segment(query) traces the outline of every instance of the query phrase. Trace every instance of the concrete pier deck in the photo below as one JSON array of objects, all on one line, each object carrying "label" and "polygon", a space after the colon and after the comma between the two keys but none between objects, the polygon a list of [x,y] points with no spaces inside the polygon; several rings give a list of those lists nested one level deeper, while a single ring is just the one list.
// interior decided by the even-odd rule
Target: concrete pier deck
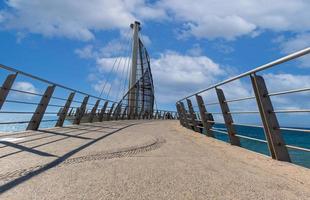
[{"label": "concrete pier deck", "polygon": [[209,138],[181,127],[178,121],[143,121],[115,121],[41,130],[24,132],[11,135],[2,135],[0,139],[0,174],[1,194],[0,199],[144,199],[285,199],[310,199],[310,170],[293,164],[275,161],[266,156],[224,143],[215,139]]}]

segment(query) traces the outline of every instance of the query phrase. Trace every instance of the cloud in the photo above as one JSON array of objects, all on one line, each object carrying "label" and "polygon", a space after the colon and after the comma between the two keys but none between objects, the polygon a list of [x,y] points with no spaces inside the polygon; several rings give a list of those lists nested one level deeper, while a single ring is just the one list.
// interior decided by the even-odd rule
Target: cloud
[{"label": "cloud", "polygon": [[[285,38],[284,36],[281,36],[275,39],[274,42],[281,44],[280,45],[281,52],[284,54],[288,54],[301,50],[310,46],[310,32],[308,32],[304,33],[298,34],[293,37],[289,38]],[[310,67],[310,56],[309,54],[297,59],[300,61],[301,65],[301,67]]]},{"label": "cloud", "polygon": [[190,0],[163,0],[158,4],[160,5],[167,10],[167,11],[173,19],[185,25],[180,31],[181,35],[186,36],[192,35],[198,38],[206,38],[210,39],[219,38],[224,38],[228,40],[236,39],[234,38],[245,35],[255,36],[265,30],[269,30],[277,32],[282,31],[301,32],[310,30],[310,23],[308,19],[310,18],[310,2],[306,0],[275,0],[271,1],[267,0],[254,0],[250,1],[238,0],[231,1],[223,0],[197,0],[194,2]]},{"label": "cloud", "polygon": [[112,73],[118,74],[122,72],[124,70],[128,68],[128,65],[130,65],[129,61],[129,57],[102,57],[96,59],[97,69],[99,73],[103,73],[110,72],[112,69]]},{"label": "cloud", "polygon": [[88,45],[80,49],[76,49],[74,52],[81,58],[86,59],[96,58],[97,56],[97,52],[95,52],[93,47],[92,45]]},{"label": "cloud", "polygon": [[195,56],[185,55],[172,51],[168,51],[162,54],[161,54],[159,58],[153,59],[151,60],[152,64],[152,71],[154,79],[155,89],[156,94],[158,102],[165,103],[173,103],[182,97],[191,93],[199,89],[206,87],[215,82],[221,77],[225,76],[225,71],[216,63],[212,60],[206,56]]},{"label": "cloud", "polygon": [[6,1],[7,9],[0,11],[0,21],[3,28],[8,29],[23,30],[32,33],[41,34],[47,37],[63,37],[87,41],[95,38],[94,32],[103,30],[120,29],[128,28],[130,23],[137,19],[145,20],[152,19],[160,19],[165,17],[165,11],[153,5],[149,5],[143,0],[97,0],[87,1],[65,0],[39,0],[10,0]]},{"label": "cloud", "polygon": [[[21,81],[19,82],[15,82],[13,86],[14,89],[28,92],[33,93],[37,93],[37,90],[33,84],[29,82],[25,82]],[[18,98],[22,98],[31,99],[35,96],[32,95],[18,92],[14,92],[13,95],[13,97]]]},{"label": "cloud", "polygon": [[203,50],[199,44],[195,44],[192,48],[187,51],[187,55],[188,54],[192,56],[199,56],[203,54]]},{"label": "cloud", "polygon": [[194,2],[190,0],[160,0],[156,1],[138,0],[97,0],[87,1],[65,0],[26,0],[6,0],[6,8],[0,11],[0,21],[2,28],[11,29],[39,34],[49,37],[64,37],[72,39],[77,39],[86,41],[94,39],[96,31],[128,28],[128,25],[135,20],[150,21],[167,20],[169,22],[175,22],[184,26],[180,28],[179,37],[194,36],[198,38],[206,38],[210,39],[219,38],[224,38],[228,40],[232,40],[238,37],[246,35],[253,37],[258,35],[265,30],[269,30],[277,32],[288,31],[295,33],[301,33],[310,30],[310,11],[310,2],[307,0],[274,0],[271,2],[268,0],[254,0],[250,1],[238,0],[233,1],[221,0],[197,0]]},{"label": "cloud", "polygon": [[229,45],[222,43],[217,43],[212,46],[212,47],[219,52],[225,54],[229,54],[235,51],[233,47]]}]

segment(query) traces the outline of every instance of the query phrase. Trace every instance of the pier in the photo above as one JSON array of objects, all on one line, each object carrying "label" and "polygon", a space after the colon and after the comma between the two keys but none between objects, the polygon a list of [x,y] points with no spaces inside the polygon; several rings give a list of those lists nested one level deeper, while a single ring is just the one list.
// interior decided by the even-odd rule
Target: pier
[{"label": "pier", "polygon": [[[0,63],[0,68],[3,82],[0,88],[0,114],[11,120],[0,122],[1,127],[8,128],[0,133],[0,199],[7,199],[230,199],[310,199],[310,172],[308,168],[310,148],[293,139],[291,133],[310,134],[309,128],[287,127],[280,125],[278,114],[310,113],[309,108],[293,109],[275,109],[272,97],[289,94],[309,92],[310,88],[298,88],[279,91],[272,91],[272,85],[267,85],[262,72],[310,54],[309,47],[275,60],[246,72],[213,85],[178,100],[171,110],[157,107],[150,57],[140,34],[140,22],[133,22],[132,27],[131,59],[123,65],[130,63],[130,72],[122,95],[120,87],[116,92],[120,93],[120,98],[116,101],[102,95],[107,89],[108,77],[99,96],[46,79]],[[242,79],[247,79],[252,96],[233,98],[227,98],[225,86]],[[235,115],[256,115],[258,120],[256,124],[237,123]],[[38,91],[17,88],[15,82],[24,80],[31,81],[37,84]],[[111,74],[120,73],[116,69],[121,69],[120,62],[115,61],[111,69]],[[257,110],[250,110],[241,103],[250,100]],[[239,104],[239,111],[232,104]],[[211,107],[216,106],[217,110]]]},{"label": "pier", "polygon": [[149,120],[129,121],[106,122],[59,128],[47,129],[16,134],[14,138],[21,138],[12,145],[1,146],[1,169],[0,180],[2,185],[2,199],[84,199],[194,199],[310,199],[310,182],[308,169],[284,162],[273,160],[266,156],[237,147],[228,144],[181,127],[177,121]]}]

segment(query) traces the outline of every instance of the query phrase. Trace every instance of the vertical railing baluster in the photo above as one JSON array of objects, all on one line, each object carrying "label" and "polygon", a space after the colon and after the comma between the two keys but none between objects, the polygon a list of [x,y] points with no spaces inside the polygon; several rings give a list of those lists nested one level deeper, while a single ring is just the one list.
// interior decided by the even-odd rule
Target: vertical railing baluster
[{"label": "vertical railing baluster", "polygon": [[142,108],[138,115],[138,119],[141,119],[142,117],[143,111]]},{"label": "vertical railing baluster", "polygon": [[115,120],[118,120],[119,116],[121,112],[122,104],[121,104],[117,105],[117,106],[114,111],[113,115]]},{"label": "vertical railing baluster", "polygon": [[111,119],[113,111],[115,104],[114,102],[111,107],[107,116],[107,121],[109,121]]},{"label": "vertical railing baluster", "polygon": [[68,112],[70,107],[75,94],[73,91],[72,93],[70,93],[68,97],[64,107],[62,109],[59,115],[57,122],[55,126],[58,127],[62,127]]},{"label": "vertical railing baluster", "polygon": [[75,124],[79,125],[81,121],[82,117],[83,118],[86,108],[89,97],[90,96],[85,96],[81,105],[79,109],[77,110],[75,118],[73,124]]},{"label": "vertical railing baluster", "polygon": [[189,113],[191,120],[192,125],[192,129],[197,132],[200,132],[198,127],[197,120],[196,122],[197,118],[195,112],[193,108],[193,107],[192,103],[190,99],[186,99],[189,111]]},{"label": "vertical railing baluster", "polygon": [[161,119],[161,111],[158,111],[158,119]]},{"label": "vertical railing baluster", "polygon": [[180,106],[184,121],[185,127],[190,128],[191,128],[190,124],[189,123],[187,113],[183,102],[180,102]]},{"label": "vertical railing baluster", "polygon": [[182,126],[185,126],[184,120],[182,114],[181,110],[180,105],[181,104],[177,103],[176,104],[177,111],[179,115],[179,121]]},{"label": "vertical railing baluster", "polygon": [[40,101],[40,102],[37,107],[28,125],[26,130],[37,130],[39,127],[45,112],[50,100],[55,88],[55,85],[51,85],[53,86],[48,86]]},{"label": "vertical railing baluster", "polygon": [[234,145],[240,146],[240,141],[238,137],[236,136],[236,132],[233,123],[233,119],[229,109],[229,107],[226,101],[226,99],[224,93],[222,89],[216,88],[216,91],[220,105],[223,115],[223,116],[228,133],[228,136],[231,144]]},{"label": "vertical railing baluster", "polygon": [[105,116],[105,113],[109,102],[107,101],[106,100],[99,114],[98,121],[101,122],[102,122]]},{"label": "vertical railing baluster", "polygon": [[98,106],[100,102],[100,100],[97,100],[94,106],[91,111],[90,115],[89,116],[88,122],[91,123],[93,122],[94,117],[96,114],[98,107]]},{"label": "vertical railing baluster", "polygon": [[213,122],[210,122],[211,120],[206,109],[203,99],[200,95],[196,95],[196,99],[198,106],[202,123],[203,126],[206,131],[206,135],[210,137],[214,137],[214,135],[211,129],[212,129]]},{"label": "vertical railing baluster", "polygon": [[128,107],[129,106],[126,106],[122,114],[122,115],[121,119],[124,120],[125,118]]},{"label": "vertical railing baluster", "polygon": [[264,130],[267,142],[268,142],[268,147],[272,158],[277,160],[291,162],[291,160],[283,138],[282,138],[279,124],[275,113],[274,112],[272,103],[270,97],[269,97],[267,88],[263,77],[254,74],[251,76],[251,80],[256,99],[260,114],[262,122],[263,122]]},{"label": "vertical railing baluster", "polygon": [[17,74],[17,73],[15,74],[11,74],[6,77],[6,79],[2,85],[1,89],[0,90],[0,111],[2,107],[5,102],[5,101],[12,86],[16,78]]}]

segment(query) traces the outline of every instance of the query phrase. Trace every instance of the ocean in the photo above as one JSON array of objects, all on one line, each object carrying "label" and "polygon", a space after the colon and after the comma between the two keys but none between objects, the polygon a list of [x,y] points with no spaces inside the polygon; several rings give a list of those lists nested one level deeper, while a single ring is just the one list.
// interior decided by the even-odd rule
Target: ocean
[{"label": "ocean", "polygon": [[[310,149],[310,133],[299,132],[295,131],[287,131],[283,130],[281,132],[287,145],[292,145],[304,148]],[[301,151],[301,150],[288,149],[292,162],[292,163],[303,166],[310,169],[310,152]],[[250,140],[248,139],[240,138],[241,146],[246,149],[270,156],[267,144],[257,141]],[[241,135],[255,138],[265,140],[264,132],[262,128],[243,126],[237,125],[235,127],[238,135]],[[11,132],[22,131],[26,129],[27,125],[26,123],[24,124],[14,124],[6,125],[0,124],[0,134]],[[24,116],[16,116],[9,119],[4,120],[6,121],[28,121],[30,117]],[[56,121],[47,121],[41,123],[40,128],[49,128],[55,126]],[[222,133],[214,132],[216,138],[222,141],[228,142],[228,136]],[[215,124],[213,129],[226,132],[225,124]],[[58,118],[55,116],[47,116],[42,120],[55,120]],[[63,125],[68,125],[73,124],[69,121],[67,119]],[[306,127],[302,129],[307,129]]]},{"label": "ocean", "polygon": [[[310,149],[310,133],[295,131],[291,131],[281,130],[282,135],[286,144],[304,148]],[[310,152],[307,152],[288,148],[289,153],[292,161],[292,163],[306,167],[310,169]],[[240,138],[241,146],[242,147],[247,149],[253,151],[266,155],[270,156],[268,148],[267,143],[260,142],[242,138]],[[265,140],[265,136],[263,128],[243,126],[237,125],[235,126],[237,134],[249,137]],[[214,132],[216,138],[225,142],[229,142],[228,135],[221,133]],[[226,131],[225,124],[215,124],[214,127],[215,130]],[[293,126],[288,128],[294,128]],[[306,127],[302,129],[307,129]]]}]

